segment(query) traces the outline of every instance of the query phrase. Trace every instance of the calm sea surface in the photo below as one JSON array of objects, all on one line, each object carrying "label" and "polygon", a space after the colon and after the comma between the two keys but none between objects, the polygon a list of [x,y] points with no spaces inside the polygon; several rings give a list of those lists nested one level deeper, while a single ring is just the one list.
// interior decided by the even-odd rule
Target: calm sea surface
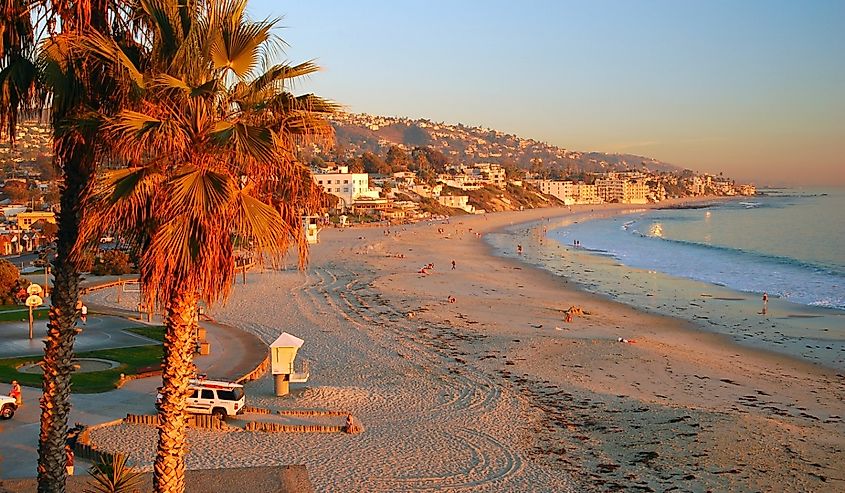
[{"label": "calm sea surface", "polygon": [[[568,217],[527,226],[517,226],[485,236],[496,254],[514,257],[578,283],[587,290],[645,310],[688,320],[703,329],[732,336],[739,342],[782,352],[838,368],[845,368],[845,189],[821,190],[771,190],[768,195],[716,203],[697,209],[637,210],[608,219],[579,220]],[[760,296],[767,291],[770,300],[764,307]],[[516,255],[516,244],[523,245],[524,254]]]},{"label": "calm sea surface", "polygon": [[845,189],[806,192],[770,191],[770,195],[717,204],[703,209],[660,210],[609,220],[590,221],[551,231],[549,236],[565,244],[577,239],[584,248],[594,253],[609,256],[627,266],[657,271],[674,276],[702,281],[749,293],[765,293],[797,303],[845,310]]}]

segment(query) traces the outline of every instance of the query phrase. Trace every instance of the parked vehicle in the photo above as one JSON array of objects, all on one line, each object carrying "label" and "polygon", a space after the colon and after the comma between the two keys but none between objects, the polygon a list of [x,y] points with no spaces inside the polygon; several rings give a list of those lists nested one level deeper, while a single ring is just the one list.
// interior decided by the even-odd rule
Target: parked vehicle
[{"label": "parked vehicle", "polygon": [[[242,413],[245,405],[245,393],[242,385],[230,382],[201,379],[193,379],[189,385],[192,392],[187,401],[187,410],[192,413],[199,414],[211,414],[223,418]],[[159,392],[156,399],[156,408],[160,405],[162,396]]]},{"label": "parked vehicle", "polygon": [[6,420],[11,419],[14,415],[17,409],[16,401],[14,398],[7,396],[0,396],[0,419]]}]

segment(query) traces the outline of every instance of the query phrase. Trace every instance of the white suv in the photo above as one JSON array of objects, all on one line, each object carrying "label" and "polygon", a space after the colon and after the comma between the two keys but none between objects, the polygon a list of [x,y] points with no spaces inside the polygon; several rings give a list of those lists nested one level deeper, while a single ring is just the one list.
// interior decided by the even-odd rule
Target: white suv
[{"label": "white suv", "polygon": [[17,409],[16,400],[12,397],[0,395],[0,418],[5,420],[10,419],[14,416],[15,412]]},{"label": "white suv", "polygon": [[[243,412],[245,404],[245,396],[243,385],[228,382],[202,379],[192,379],[189,386],[191,393],[187,400],[187,411],[198,414],[211,414],[223,418],[236,415]],[[157,408],[161,401],[161,394],[159,393],[156,400]]]}]

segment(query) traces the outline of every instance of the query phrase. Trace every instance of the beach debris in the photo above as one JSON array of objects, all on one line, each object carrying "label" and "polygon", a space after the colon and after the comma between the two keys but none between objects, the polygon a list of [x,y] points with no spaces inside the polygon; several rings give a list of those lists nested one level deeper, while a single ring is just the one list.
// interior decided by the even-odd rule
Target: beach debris
[{"label": "beach debris", "polygon": [[566,322],[572,322],[574,316],[584,316],[584,311],[579,306],[573,305],[563,313],[565,314],[564,321]]},{"label": "beach debris", "polygon": [[617,340],[618,342],[631,344],[636,343],[636,340],[631,339],[627,339],[620,337],[618,337]]}]

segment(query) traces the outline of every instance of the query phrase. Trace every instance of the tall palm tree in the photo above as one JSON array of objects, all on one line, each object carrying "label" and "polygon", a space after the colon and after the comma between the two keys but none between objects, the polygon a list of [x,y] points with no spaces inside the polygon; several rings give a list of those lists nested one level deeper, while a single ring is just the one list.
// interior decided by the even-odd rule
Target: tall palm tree
[{"label": "tall palm tree", "polygon": [[275,21],[250,22],[244,14],[246,0],[147,0],[141,3],[141,17],[148,33],[140,54],[125,50],[117,41],[97,34],[84,37],[75,44],[108,73],[122,77],[121,87],[131,87],[132,106],[115,114],[101,112],[94,117],[101,141],[109,147],[111,163],[126,163],[101,170],[84,201],[89,212],[83,224],[82,235],[92,241],[103,231],[114,231],[138,245],[139,270],[146,303],[165,307],[165,333],[159,435],[154,471],[154,487],[157,492],[184,492],[185,411],[189,380],[195,371],[193,361],[196,307],[199,300],[210,304],[227,296],[234,279],[235,242],[248,243],[260,258],[277,260],[296,245],[302,266],[307,252],[301,215],[320,206],[323,195],[312,179],[308,168],[294,158],[297,143],[333,139],[332,127],[324,117],[336,110],[335,104],[312,95],[294,96],[289,91],[291,82],[318,70],[312,62],[265,66],[279,42],[271,33]]},{"label": "tall palm tree", "polygon": [[43,394],[40,401],[41,417],[38,452],[38,492],[63,492],[65,488],[64,450],[67,430],[73,351],[76,329],[79,274],[79,261],[71,255],[78,238],[79,224],[83,214],[79,197],[91,179],[97,158],[91,129],[73,124],[82,114],[93,109],[101,110],[117,105],[121,94],[110,90],[108,74],[90,72],[88,67],[68,54],[63,65],[53,65],[48,72],[38,61],[40,54],[39,46],[62,47],[62,38],[83,32],[98,32],[109,35],[131,31],[126,3],[113,0],[6,0],[2,7],[3,15],[0,19],[0,130],[5,130],[13,143],[19,116],[48,110],[54,133],[54,163],[62,172],[63,181],[60,190],[56,257],[53,262],[54,286],[52,293],[44,360]]}]

